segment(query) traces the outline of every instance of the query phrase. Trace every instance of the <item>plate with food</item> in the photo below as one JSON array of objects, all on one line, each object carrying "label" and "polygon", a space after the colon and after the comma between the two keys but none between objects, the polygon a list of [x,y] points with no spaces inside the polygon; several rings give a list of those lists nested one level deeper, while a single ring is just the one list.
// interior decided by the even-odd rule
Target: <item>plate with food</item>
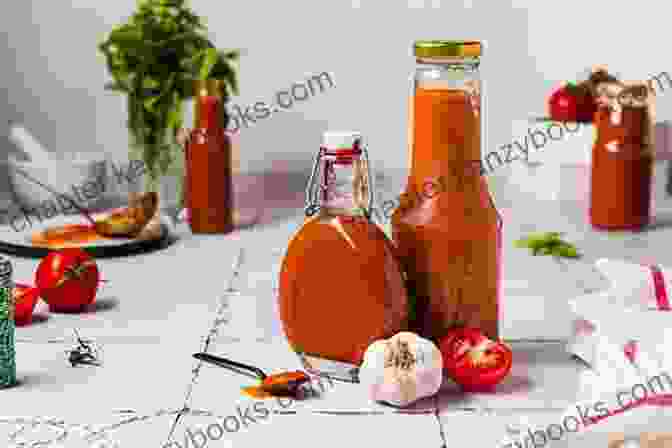
[{"label": "plate with food", "polygon": [[162,220],[157,212],[158,200],[156,193],[150,192],[136,195],[126,207],[94,213],[69,216],[61,216],[42,221],[31,228],[18,232],[9,227],[0,232],[0,251],[12,255],[28,257],[44,257],[51,251],[69,247],[80,247],[98,258],[126,256],[164,248],[171,244],[174,240],[170,224]]}]

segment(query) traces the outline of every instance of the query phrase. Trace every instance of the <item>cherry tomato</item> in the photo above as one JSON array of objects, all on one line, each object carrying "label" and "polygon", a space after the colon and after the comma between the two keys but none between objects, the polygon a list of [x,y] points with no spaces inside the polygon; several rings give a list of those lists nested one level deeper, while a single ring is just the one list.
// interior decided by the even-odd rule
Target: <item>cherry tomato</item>
[{"label": "cherry tomato", "polygon": [[592,95],[589,91],[580,88],[572,84],[568,84],[553,92],[548,101],[549,114],[551,119],[556,121],[571,122],[592,122],[597,106]]},{"label": "cherry tomato", "polygon": [[98,267],[92,257],[82,249],[76,248],[68,248],[52,252],[40,262],[36,272],[36,286],[40,291],[40,295],[49,305],[50,311],[63,312],[75,312],[80,311],[94,301],[100,280]]},{"label": "cherry tomato", "polygon": [[503,343],[490,340],[478,329],[466,327],[461,327],[453,330],[441,340],[439,347],[443,357],[444,369],[448,376],[461,386],[464,390],[473,391],[491,390],[494,386],[502,381],[510,372],[512,365],[512,350]]},{"label": "cherry tomato", "polygon": [[22,326],[30,324],[32,321],[33,312],[36,304],[39,298],[39,292],[38,288],[20,284],[15,284],[13,291],[15,306],[14,318],[16,326]]}]

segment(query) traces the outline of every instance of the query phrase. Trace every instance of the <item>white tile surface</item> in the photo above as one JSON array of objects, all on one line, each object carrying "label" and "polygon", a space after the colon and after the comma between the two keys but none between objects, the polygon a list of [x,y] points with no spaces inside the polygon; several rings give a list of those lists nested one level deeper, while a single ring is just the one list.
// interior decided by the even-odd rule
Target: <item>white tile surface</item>
[{"label": "white tile surface", "polygon": [[[487,412],[451,412],[441,414],[441,420],[444,431],[448,440],[461,446],[468,446],[488,448],[505,448],[507,443],[511,442],[510,438],[518,438],[521,430],[523,437],[528,433],[523,429],[528,425],[534,428],[541,427],[547,422],[556,421],[561,413],[556,410],[537,410],[533,413],[521,411],[512,412],[512,411],[499,410]],[[566,446],[561,443],[554,442],[550,447],[555,448]]]},{"label": "white tile surface", "polygon": [[[225,237],[191,236],[182,225],[182,240],[161,252],[127,259],[98,261],[103,277],[110,281],[101,291],[97,311],[82,316],[53,314],[31,326],[17,330],[19,375],[28,378],[22,386],[2,392],[2,408],[23,415],[55,415],[76,423],[112,424],[120,418],[112,411],[129,407],[142,415],[151,415],[162,409],[175,410],[182,406],[195,363],[190,354],[200,350],[225,290],[234,258],[242,245],[249,248],[238,295],[231,303],[230,325],[222,327],[209,350],[272,371],[301,368],[298,359],[285,342],[275,306],[278,268],[287,243],[303,220],[300,209],[270,213],[260,225]],[[523,344],[516,347],[513,373],[496,395],[459,393],[447,386],[437,401],[427,399],[409,410],[423,415],[396,415],[391,408],[370,402],[358,385],[337,383],[320,397],[297,404],[253,431],[235,433],[233,443],[242,446],[285,440],[289,435],[306,434],[298,443],[351,443],[355,433],[380,434],[380,442],[391,446],[411,444],[441,446],[438,422],[432,414],[438,402],[446,439],[461,442],[470,437],[485,443],[500,436],[501,431],[488,423],[497,420],[467,413],[457,418],[465,409],[490,410],[496,413],[552,417],[571,404],[582,389],[581,366],[570,360],[561,343],[545,347]],[[582,293],[585,288],[601,289],[608,286],[590,270],[588,264],[597,258],[615,256],[636,261],[653,256],[662,264],[672,265],[666,242],[669,238],[666,224],[640,235],[605,235],[587,230],[581,202],[547,202],[515,191],[515,185],[500,182],[493,193],[504,218],[504,263],[502,291],[502,334],[509,339],[560,339],[570,334],[572,317],[566,300]],[[193,390],[190,407],[224,417],[244,401],[239,388],[250,383],[248,379],[216,367],[204,367]],[[584,261],[562,267],[546,257],[532,257],[524,250],[512,249],[513,241],[529,232],[560,230],[585,253]],[[69,368],[63,358],[63,346],[46,341],[70,336],[72,327],[104,344],[107,367],[99,370]],[[163,415],[109,429],[127,447],[143,442],[162,443],[173,416]],[[657,409],[653,425],[647,425],[644,410],[638,410],[640,417],[616,417],[598,430],[606,433],[630,422],[633,431],[660,423],[668,415]],[[15,279],[30,281],[38,260],[15,259]],[[207,424],[210,415],[185,417],[187,424]],[[380,195],[389,196],[403,182],[385,179],[389,184]],[[367,416],[317,415],[327,411],[338,414],[358,412]],[[658,206],[672,206],[659,194]],[[657,191],[663,188],[659,175]],[[9,426],[0,422],[3,431]]]},{"label": "white tile surface", "polygon": [[360,446],[406,447],[410,446],[443,447],[443,441],[440,435],[439,422],[434,415],[393,415],[354,416],[311,415],[299,418],[292,416],[277,416],[270,420],[268,424],[260,426],[253,431],[237,434],[238,438],[234,439],[236,446],[253,447],[271,444],[282,446],[313,447],[317,445],[327,447]]}]

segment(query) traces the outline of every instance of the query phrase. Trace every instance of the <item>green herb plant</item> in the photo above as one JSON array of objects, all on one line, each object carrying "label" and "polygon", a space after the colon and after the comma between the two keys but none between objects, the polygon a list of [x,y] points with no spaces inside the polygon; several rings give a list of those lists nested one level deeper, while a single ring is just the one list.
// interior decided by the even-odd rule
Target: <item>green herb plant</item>
[{"label": "green herb plant", "polygon": [[515,242],[515,247],[530,249],[533,255],[550,255],[562,258],[580,258],[581,255],[575,246],[561,239],[562,233],[556,232],[547,232],[528,235],[528,236]]},{"label": "green herb plant", "polygon": [[[175,134],[182,126],[183,102],[193,96],[193,80],[213,78],[223,80],[222,97],[224,101],[238,94],[238,80],[235,62],[240,54],[236,51],[219,51],[208,38],[202,19],[191,11],[185,4],[186,0],[138,0],[137,9],[127,22],[114,28],[105,41],[98,45],[98,49],[105,57],[109,73],[114,81],[105,86],[106,90],[116,91],[127,95],[128,105],[128,127],[131,140],[131,152],[142,159],[146,166],[150,188],[156,188],[158,178],[167,173],[176,157],[182,160],[183,156],[175,140]],[[229,117],[224,109],[223,126],[228,126]]]}]

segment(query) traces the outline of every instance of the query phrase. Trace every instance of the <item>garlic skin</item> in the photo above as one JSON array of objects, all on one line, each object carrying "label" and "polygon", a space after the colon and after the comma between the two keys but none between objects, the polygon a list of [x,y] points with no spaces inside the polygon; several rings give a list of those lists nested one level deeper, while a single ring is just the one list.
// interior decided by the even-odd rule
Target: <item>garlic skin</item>
[{"label": "garlic skin", "polygon": [[440,389],[443,377],[442,373],[443,363],[441,352],[433,342],[410,332],[401,332],[389,339],[375,341],[367,348],[359,372],[359,381],[368,389],[371,400],[385,402],[400,407],[406,407],[422,398],[434,395]]}]

